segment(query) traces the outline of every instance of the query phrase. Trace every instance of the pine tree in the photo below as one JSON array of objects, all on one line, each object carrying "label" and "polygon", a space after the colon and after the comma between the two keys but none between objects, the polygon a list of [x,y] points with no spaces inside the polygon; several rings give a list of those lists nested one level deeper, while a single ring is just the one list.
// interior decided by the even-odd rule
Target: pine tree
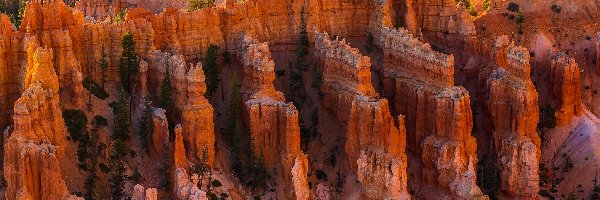
[{"label": "pine tree", "polygon": [[170,175],[171,161],[171,157],[169,147],[169,143],[165,141],[163,145],[163,157],[161,170],[163,177],[163,185],[166,189],[171,188]]},{"label": "pine tree", "polygon": [[112,199],[122,199],[125,197],[124,186],[128,178],[126,171],[126,166],[125,159],[127,155],[127,149],[126,145],[123,140],[117,139],[113,145],[109,159],[110,173],[109,181],[110,183],[111,193]]},{"label": "pine tree", "polygon": [[226,121],[227,123],[225,132],[226,134],[226,138],[232,143],[234,148],[238,151],[240,150],[239,145],[240,140],[239,135],[239,126],[238,121],[241,117],[241,97],[239,92],[240,86],[239,80],[237,74],[234,74],[232,79],[231,86],[231,91],[229,103],[226,112]]},{"label": "pine tree", "polygon": [[240,180],[244,180],[244,175],[242,165],[240,161],[241,146],[240,131],[239,123],[238,122],[241,117],[241,97],[239,92],[240,86],[237,74],[234,74],[231,81],[231,91],[230,98],[226,112],[226,122],[225,137],[231,145],[231,151],[233,164],[232,168],[235,173]]},{"label": "pine tree", "polygon": [[217,89],[220,83],[220,69],[217,62],[218,57],[218,53],[219,47],[215,45],[211,44],[207,50],[203,65],[203,69],[206,75],[207,93],[208,93],[210,97]]},{"label": "pine tree", "polygon": [[300,13],[301,20],[300,23],[299,41],[297,45],[297,60],[296,67],[301,70],[305,70],[308,68],[308,64],[306,62],[306,58],[308,55],[309,41],[306,22],[304,14],[305,10],[303,6]]},{"label": "pine tree", "polygon": [[88,149],[89,153],[88,170],[88,175],[86,178],[84,185],[85,192],[84,197],[89,200],[93,200],[97,199],[96,188],[96,182],[98,178],[96,171],[98,163],[98,155],[99,157],[98,148],[98,141],[99,139],[97,131],[100,124],[95,124],[90,134],[89,139],[89,145]]},{"label": "pine tree", "polygon": [[154,127],[153,128],[153,124],[151,120],[152,112],[151,101],[146,97],[144,97],[144,106],[140,120],[139,125],[139,132],[138,134],[142,143],[143,148],[147,151],[148,151],[149,136],[152,132]]},{"label": "pine tree", "polygon": [[136,44],[132,34],[128,31],[122,39],[122,46],[123,50],[119,66],[119,72],[122,85],[126,92],[131,93],[132,86],[132,82],[136,80],[136,76],[138,72],[139,68],[139,59],[136,52]]},{"label": "pine tree", "polygon": [[161,83],[160,90],[159,103],[160,107],[166,110],[168,114],[171,113],[172,110],[174,106],[173,96],[170,77],[170,65],[168,62],[166,65],[166,72],[162,82]]},{"label": "pine tree", "polygon": [[113,139],[120,139],[124,141],[129,139],[129,135],[130,117],[129,103],[126,98],[127,98],[125,91],[122,88],[118,93],[116,101],[111,103],[110,105],[113,111],[114,119],[114,132],[112,136]]},{"label": "pine tree", "polygon": [[108,67],[108,64],[106,60],[106,54],[104,53],[102,53],[102,57],[99,64],[101,69],[101,85],[104,90],[105,88],[105,84],[107,80],[106,79],[106,71]]}]

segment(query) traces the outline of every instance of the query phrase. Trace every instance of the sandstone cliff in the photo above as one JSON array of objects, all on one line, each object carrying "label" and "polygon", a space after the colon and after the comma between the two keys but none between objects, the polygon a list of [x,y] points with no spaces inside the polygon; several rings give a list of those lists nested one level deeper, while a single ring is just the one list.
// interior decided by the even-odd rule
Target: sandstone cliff
[{"label": "sandstone cliff", "polygon": [[244,67],[244,78],[241,90],[244,106],[243,118],[248,127],[249,135],[253,143],[254,156],[263,155],[267,166],[277,166],[278,170],[276,174],[280,174],[279,179],[283,180],[283,184],[277,188],[277,197],[284,199],[309,199],[308,183],[306,177],[308,170],[308,163],[306,155],[300,150],[300,131],[298,117],[298,112],[292,103],[286,103],[283,93],[276,91],[273,84],[275,77],[275,66],[267,43],[260,43],[246,35],[240,49]]},{"label": "sandstone cliff", "polygon": [[409,31],[414,34],[418,34],[424,36],[426,40],[441,46],[454,47],[460,47],[475,36],[475,26],[473,22],[473,18],[462,4],[452,1],[420,0],[406,0],[404,13],[397,13],[405,19],[404,23]]},{"label": "sandstone cliff", "polygon": [[487,79],[487,99],[486,103],[488,115],[493,125],[494,148],[497,153],[497,162],[500,170],[501,190],[514,197],[529,198],[536,196],[539,189],[538,176],[541,142],[536,129],[539,117],[537,93],[529,75],[530,70],[528,50],[510,43],[506,37],[499,37],[495,47],[495,55],[497,67]]},{"label": "sandstone cliff", "polygon": [[558,125],[564,125],[570,122],[572,118],[583,114],[582,89],[582,85],[580,77],[580,70],[578,65],[573,58],[567,57],[567,55],[561,52],[551,55],[551,68],[550,81],[553,95],[558,102],[558,108],[555,114]]},{"label": "sandstone cliff", "polygon": [[477,145],[475,139],[471,134],[473,124],[470,103],[470,96],[464,88],[454,86],[454,56],[433,51],[428,43],[423,44],[405,30],[384,28],[382,35],[379,39],[379,44],[384,54],[383,74],[384,90],[385,96],[393,100],[396,112],[406,115],[406,125],[408,134],[407,143],[410,150],[420,153],[425,168],[422,173],[425,180],[449,191],[456,198],[473,198],[483,196],[475,182],[475,166],[477,162]]},{"label": "sandstone cliff", "polygon": [[14,122],[12,132],[4,147],[4,174],[8,187],[4,197],[8,199],[66,199],[70,196],[60,172],[59,160],[64,154],[66,131],[62,116],[62,112],[59,106],[58,80],[52,64],[53,54],[52,49],[39,48],[35,51],[33,67],[27,72],[28,82],[22,97],[17,100],[14,107]]},{"label": "sandstone cliff", "polygon": [[[362,194],[366,199],[383,199],[387,198],[400,199],[410,199],[407,189],[407,158],[405,152],[405,136],[403,119],[400,115],[399,129],[390,113],[387,100],[379,98],[371,83],[370,58],[360,54],[357,49],[352,48],[343,40],[330,40],[329,35],[325,33],[315,32],[315,57],[323,67],[323,85],[321,89],[323,93],[323,106],[335,113],[346,134],[345,152],[348,156],[351,173],[357,173],[363,189]],[[385,177],[385,181],[378,179]]]}]

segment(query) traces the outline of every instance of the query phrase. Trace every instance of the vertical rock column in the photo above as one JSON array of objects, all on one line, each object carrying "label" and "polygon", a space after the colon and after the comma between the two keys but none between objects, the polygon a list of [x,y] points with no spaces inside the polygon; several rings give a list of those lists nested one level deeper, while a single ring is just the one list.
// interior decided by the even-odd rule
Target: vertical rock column
[{"label": "vertical rock column", "polygon": [[308,183],[306,177],[308,170],[308,163],[306,155],[300,150],[300,133],[298,117],[298,112],[292,103],[286,103],[283,93],[275,90],[273,83],[275,78],[274,63],[267,43],[261,43],[245,35],[241,47],[241,52],[244,68],[244,78],[241,90],[244,107],[243,117],[253,143],[254,156],[264,155],[265,164],[269,166],[278,165],[279,175],[283,182],[282,186],[277,188],[278,199],[309,199]]},{"label": "vertical rock column", "polygon": [[538,95],[530,77],[529,52],[526,48],[516,46],[507,42],[505,37],[500,37],[497,43],[496,50],[497,58],[501,58],[498,63],[499,67],[493,71],[487,80],[488,99],[486,103],[488,115],[493,124],[493,133],[495,152],[497,152],[497,160],[500,172],[501,186],[502,191],[513,197],[524,198],[531,198],[536,196],[539,189],[538,176],[541,142],[536,129],[539,120]]},{"label": "vertical rock column", "polygon": [[555,114],[558,125],[563,125],[568,123],[572,118],[580,115],[583,113],[582,94],[582,86],[580,78],[580,69],[574,59],[561,52],[551,55],[551,74],[550,79],[552,92],[558,101],[558,108]]},{"label": "vertical rock column", "polygon": [[467,199],[478,198],[483,196],[475,181],[476,177],[475,166],[477,162],[477,147],[475,138],[471,134],[473,123],[469,94],[464,88],[454,86],[454,56],[433,51],[430,46],[419,41],[404,29],[396,29],[384,28],[378,43],[384,52],[384,64],[383,68],[384,90],[385,96],[394,100],[394,107],[397,113],[406,115],[406,124],[408,135],[407,143],[410,150],[421,154],[422,161],[424,165],[423,177],[428,183],[435,184],[448,191],[453,197]]},{"label": "vertical rock column", "polygon": [[7,190],[5,194],[7,199],[66,199],[70,196],[60,172],[59,160],[64,154],[66,131],[59,104],[58,89],[59,85],[57,76],[52,65],[53,53],[52,49],[37,48],[35,52],[27,52],[33,55],[33,68],[27,72],[29,83],[25,85],[26,89],[21,97],[16,102],[14,108],[14,127],[12,132],[8,131],[10,136],[4,147],[4,176],[7,182]]},{"label": "vertical rock column", "polygon": [[358,49],[352,48],[343,40],[330,40],[328,33],[315,32],[315,57],[323,66],[323,85],[321,89],[323,93],[323,106],[335,113],[345,132],[345,151],[348,156],[351,170],[356,173],[363,189],[362,194],[367,199],[410,199],[407,188],[407,158],[405,152],[405,140],[404,117],[399,115],[398,127],[390,112],[387,100],[378,97],[371,83],[370,58],[360,54]]}]

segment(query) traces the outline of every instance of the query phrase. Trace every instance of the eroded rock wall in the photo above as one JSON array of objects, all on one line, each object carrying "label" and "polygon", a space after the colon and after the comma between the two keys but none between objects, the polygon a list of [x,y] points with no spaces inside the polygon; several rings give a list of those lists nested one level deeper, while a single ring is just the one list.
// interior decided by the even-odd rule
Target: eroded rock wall
[{"label": "eroded rock wall", "polygon": [[[315,57],[323,68],[323,85],[321,89],[323,93],[323,106],[335,113],[345,132],[345,151],[348,157],[352,173],[356,172],[363,188],[362,195],[368,199],[382,199],[390,197],[397,199],[405,199],[410,198],[407,189],[407,158],[405,152],[405,137],[403,116],[399,117],[398,126],[390,112],[387,100],[379,98],[371,83],[370,58],[360,54],[358,49],[352,48],[343,40],[331,40],[328,34],[315,31]],[[383,182],[379,178],[386,178]]]},{"label": "eroded rock wall", "polygon": [[578,65],[573,58],[568,57],[565,53],[559,52],[551,56],[550,81],[553,95],[558,102],[558,104],[555,115],[557,119],[557,125],[564,125],[570,122],[572,118],[583,114],[582,91],[582,84],[580,76],[581,73]]},{"label": "eroded rock wall", "polygon": [[456,198],[477,198],[483,196],[475,181],[475,172],[477,160],[477,147],[475,139],[471,134],[473,124],[470,103],[470,96],[464,88],[454,86],[454,56],[433,51],[430,46],[419,41],[410,34],[407,30],[384,28],[379,44],[383,49],[384,54],[383,77],[385,95],[394,101],[393,105],[397,113],[406,115],[407,139],[408,149],[420,153],[424,166],[423,177],[428,183],[438,185],[442,188],[447,190]]},{"label": "eroded rock wall", "polygon": [[486,102],[487,112],[493,125],[494,148],[497,153],[497,162],[499,167],[502,191],[514,197],[528,198],[535,197],[539,189],[538,176],[541,142],[536,129],[539,118],[538,97],[537,92],[530,77],[529,52],[525,48],[516,46],[505,37],[500,37],[495,45],[497,62],[497,66],[487,79],[487,98]]},{"label": "eroded rock wall", "polygon": [[278,198],[287,199],[309,199],[308,183],[305,175],[308,171],[308,163],[307,158],[300,148],[300,131],[298,117],[298,112],[292,103],[286,103],[283,93],[276,91],[273,84],[275,77],[275,66],[267,43],[260,43],[246,35],[240,48],[244,67],[244,78],[241,90],[244,110],[243,117],[248,129],[253,146],[255,156],[263,156],[267,166],[277,166],[280,175],[279,179],[283,180],[283,185],[277,188]]},{"label": "eroded rock wall", "polygon": [[406,13],[398,13],[404,16],[406,28],[412,33],[422,35],[426,40],[441,46],[450,47],[460,47],[475,36],[475,26],[473,22],[474,18],[470,15],[465,7],[460,3],[450,0],[446,1],[430,0],[406,0]]},{"label": "eroded rock wall", "polygon": [[58,79],[52,63],[53,55],[52,49],[38,48],[33,56],[32,69],[27,71],[28,83],[25,85],[26,89],[21,97],[15,103],[13,117],[14,121],[13,128],[8,131],[9,137],[4,146],[4,176],[7,182],[7,189],[5,195],[6,199],[66,199],[70,196],[65,183],[60,173],[59,160],[64,154],[65,148],[66,129],[59,104],[59,96],[58,92],[59,84]]}]

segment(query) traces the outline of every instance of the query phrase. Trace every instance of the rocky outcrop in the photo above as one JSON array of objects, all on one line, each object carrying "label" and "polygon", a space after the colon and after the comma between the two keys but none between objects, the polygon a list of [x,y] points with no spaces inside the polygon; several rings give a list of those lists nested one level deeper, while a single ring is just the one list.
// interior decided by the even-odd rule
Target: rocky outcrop
[{"label": "rocky outcrop", "polygon": [[59,160],[64,154],[65,146],[66,130],[59,105],[58,80],[52,63],[53,55],[52,49],[38,48],[33,56],[33,68],[27,71],[27,81],[25,85],[26,89],[21,97],[15,102],[13,119],[14,119],[13,129],[9,129],[9,137],[4,146],[4,175],[8,186],[5,195],[6,199],[66,199],[70,196],[60,172]]},{"label": "rocky outcrop", "polygon": [[406,0],[406,13],[397,13],[397,15],[404,15],[406,27],[411,33],[416,34],[423,35],[427,41],[430,41],[440,46],[459,47],[464,44],[463,42],[468,40],[474,36],[475,32],[475,26],[473,22],[473,18],[460,2],[452,1],[420,0]]},{"label": "rocky outcrop", "polygon": [[165,110],[160,108],[152,108],[152,135],[150,136],[151,142],[154,152],[158,155],[163,155],[163,150],[164,152],[165,145],[169,145],[169,133],[167,117],[166,118]]},{"label": "rocky outcrop", "polygon": [[174,187],[175,187],[174,191],[177,199],[180,200],[203,200],[208,199],[205,192],[199,189],[197,186],[198,181],[199,181],[197,176],[193,176],[191,180],[187,174],[186,170],[181,168],[176,168],[175,173],[175,183]]},{"label": "rocky outcrop", "polygon": [[538,103],[538,95],[529,75],[530,70],[529,59],[529,51],[525,48],[516,46],[504,36],[497,40],[495,47],[496,68],[487,79],[487,99],[486,103],[488,115],[493,125],[494,148],[497,153],[497,160],[500,172],[501,186],[502,191],[514,197],[527,198],[536,197],[539,187],[538,176],[541,142],[536,129],[539,118]]},{"label": "rocky outcrop", "polygon": [[242,57],[244,69],[244,78],[241,90],[244,110],[243,118],[248,128],[249,136],[253,143],[253,155],[257,157],[263,156],[266,166],[277,166],[277,171],[279,181],[282,185],[277,187],[277,197],[284,199],[309,199],[308,183],[306,177],[308,170],[308,163],[307,158],[300,148],[300,131],[298,117],[298,112],[292,103],[286,103],[283,93],[276,91],[273,84],[275,77],[274,63],[267,43],[260,43],[246,35],[239,52]]},{"label": "rocky outcrop", "polygon": [[477,161],[476,153],[477,147],[475,139],[471,134],[473,124],[470,103],[470,96],[464,88],[454,86],[454,56],[433,51],[428,43],[423,44],[404,29],[396,29],[384,28],[378,45],[383,48],[384,56],[383,73],[384,95],[394,101],[393,106],[397,112],[406,116],[407,141],[408,149],[420,153],[424,166],[423,177],[429,184],[435,184],[448,191],[456,198],[474,198],[481,197],[482,193],[475,183],[475,165]]},{"label": "rocky outcrop", "polygon": [[154,51],[149,57],[149,86],[154,89],[151,93],[158,95],[161,82],[162,82],[166,73],[166,66],[169,65],[172,84],[174,100],[175,105],[181,112],[181,121],[183,141],[188,150],[188,159],[192,161],[202,160],[206,155],[209,164],[214,165],[215,146],[214,109],[210,103],[204,96],[206,89],[205,76],[200,62],[195,65],[187,64],[183,56],[178,54],[172,54],[159,51]]},{"label": "rocky outcrop", "polygon": [[557,125],[564,125],[570,122],[571,119],[582,114],[583,114],[582,91],[582,85],[580,77],[581,72],[577,64],[574,59],[561,52],[551,55],[551,68],[550,81],[553,95],[558,102],[557,110],[555,114],[557,121]]},{"label": "rocky outcrop", "polygon": [[182,129],[181,125],[177,125],[174,130],[175,134],[174,148],[173,155],[174,164],[176,168],[180,168],[187,169],[189,164],[187,158],[184,146],[182,133]]},{"label": "rocky outcrop", "polygon": [[115,0],[111,1],[105,0],[83,0],[75,2],[75,8],[83,13],[87,17],[92,17],[96,19],[101,20],[105,18],[114,16],[120,11],[126,8],[126,4],[125,0]]},{"label": "rocky outcrop", "polygon": [[[410,198],[407,189],[407,158],[405,152],[405,137],[403,117],[399,117],[398,128],[390,113],[387,100],[379,98],[371,83],[370,58],[360,54],[358,49],[352,48],[343,40],[330,40],[327,33],[315,32],[315,57],[323,69],[323,84],[321,90],[323,94],[323,106],[335,113],[345,133],[345,151],[348,156],[351,172],[357,174],[363,188],[362,193],[365,199],[383,199],[391,197],[395,199],[405,199]],[[380,178],[384,178],[383,182]]]},{"label": "rocky outcrop", "polygon": [[155,188],[148,188],[146,189],[142,186],[138,184],[137,183],[134,187],[134,190],[132,194],[131,200],[157,200],[157,189]]}]

